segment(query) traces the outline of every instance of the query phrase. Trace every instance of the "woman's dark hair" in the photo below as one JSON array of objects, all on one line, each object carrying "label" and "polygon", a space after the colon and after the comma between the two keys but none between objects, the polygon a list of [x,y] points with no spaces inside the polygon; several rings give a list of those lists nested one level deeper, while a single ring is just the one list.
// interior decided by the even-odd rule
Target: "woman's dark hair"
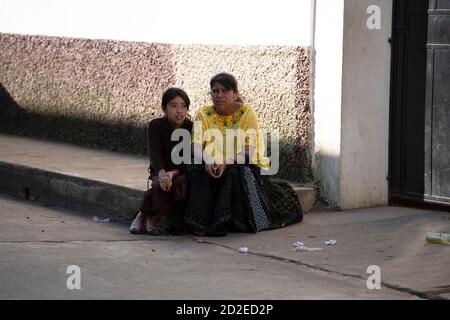
[{"label": "woman's dark hair", "polygon": [[243,103],[243,99],[241,95],[239,94],[238,85],[236,78],[231,74],[227,73],[219,73],[212,77],[210,81],[210,89],[211,87],[211,90],[215,83],[219,83],[223,85],[226,89],[231,90],[238,94],[237,101],[238,102]]},{"label": "woman's dark hair", "polygon": [[220,73],[216,75],[210,80],[210,87],[212,88],[215,83],[217,82],[223,85],[225,88],[229,90],[233,90],[234,92],[238,93],[238,86],[237,81],[233,75],[226,73]]},{"label": "woman's dark hair", "polygon": [[168,103],[172,100],[178,96],[178,97],[182,98],[186,105],[188,110],[189,110],[190,100],[186,92],[179,88],[175,88],[173,87],[168,89],[163,93],[162,100],[162,108],[165,112]]}]

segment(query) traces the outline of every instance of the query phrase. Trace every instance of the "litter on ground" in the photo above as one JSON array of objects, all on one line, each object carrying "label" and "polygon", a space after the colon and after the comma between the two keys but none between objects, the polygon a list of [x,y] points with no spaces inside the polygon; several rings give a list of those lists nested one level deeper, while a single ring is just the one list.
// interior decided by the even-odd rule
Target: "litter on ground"
[{"label": "litter on ground", "polygon": [[100,218],[96,216],[93,216],[93,221],[98,222],[106,222],[104,223],[110,222],[110,218]]},{"label": "litter on ground", "polygon": [[303,246],[301,247],[297,247],[292,250],[295,251],[300,251],[311,252],[323,250],[322,248],[311,248]]},{"label": "litter on ground", "polygon": [[240,253],[247,253],[248,252],[248,248],[246,247],[240,247],[239,250]]}]

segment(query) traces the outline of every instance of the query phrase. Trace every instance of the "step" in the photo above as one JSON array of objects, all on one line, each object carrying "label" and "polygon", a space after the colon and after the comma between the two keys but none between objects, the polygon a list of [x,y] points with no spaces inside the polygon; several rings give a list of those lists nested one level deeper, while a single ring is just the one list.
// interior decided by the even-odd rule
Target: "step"
[{"label": "step", "polygon": [[[148,162],[147,157],[119,154],[105,150],[90,149],[76,146],[15,136],[0,135],[0,192],[3,192],[48,205],[62,207],[102,217],[108,217],[115,221],[128,223],[137,211],[147,184],[147,170]],[[314,204],[316,193],[315,188],[292,184],[299,198],[304,212],[310,211]]]},{"label": "step", "polygon": [[303,208],[304,213],[306,213],[310,212],[313,208],[315,204],[317,197],[317,189],[316,187],[308,186],[297,186],[293,185],[292,187],[297,194],[297,196],[301,204],[302,210]]}]

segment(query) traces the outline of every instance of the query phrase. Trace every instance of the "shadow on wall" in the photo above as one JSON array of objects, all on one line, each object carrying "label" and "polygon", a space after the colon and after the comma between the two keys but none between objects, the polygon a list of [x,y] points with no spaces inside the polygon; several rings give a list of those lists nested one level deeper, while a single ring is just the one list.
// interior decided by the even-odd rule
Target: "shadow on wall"
[{"label": "shadow on wall", "polygon": [[32,137],[60,142],[66,142],[79,145],[96,148],[103,148],[114,151],[126,153],[141,154],[147,154],[146,130],[146,126],[139,127],[125,123],[109,123],[101,121],[77,118],[61,115],[51,115],[32,112],[25,110],[18,105],[4,87],[0,85],[0,133]]},{"label": "shadow on wall", "polygon": [[319,187],[319,200],[327,204],[328,208],[334,210],[341,210],[340,195],[340,159],[338,156],[322,152],[318,152],[315,156],[316,159],[314,171],[314,175],[316,178],[315,184]]},{"label": "shadow on wall", "polygon": [[[59,115],[47,115],[27,112],[21,114],[16,123],[18,128],[10,128],[9,133],[62,142],[66,142],[94,148],[103,148],[118,152],[138,154],[147,154],[146,133],[146,127],[137,127],[127,123],[109,123],[96,120],[77,118]],[[35,122],[39,123],[36,126]]]},{"label": "shadow on wall", "polygon": [[[23,110],[16,102],[9,93],[3,85],[4,84],[0,83],[0,121],[5,120],[7,119],[12,120],[16,119]],[[3,124],[2,122],[2,126],[3,128]]]}]

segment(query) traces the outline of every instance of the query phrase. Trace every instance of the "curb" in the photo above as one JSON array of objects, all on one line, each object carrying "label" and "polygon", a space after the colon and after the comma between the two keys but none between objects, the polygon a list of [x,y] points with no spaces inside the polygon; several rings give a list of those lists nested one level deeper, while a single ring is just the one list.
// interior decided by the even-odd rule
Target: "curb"
[{"label": "curb", "polygon": [[[36,201],[45,205],[60,207],[102,217],[106,217],[118,222],[129,223],[133,218],[139,207],[144,191],[116,185],[101,181],[54,172],[26,166],[0,161],[0,191],[32,201]],[[308,187],[293,186],[305,213],[311,210],[316,200],[316,188]]]},{"label": "curb", "polygon": [[46,205],[62,207],[68,209],[78,211],[103,217],[108,217],[112,220],[127,223],[131,220],[137,211],[144,192],[142,191],[93,180],[39,169],[0,161],[0,191],[16,196],[33,201],[37,201]]}]

